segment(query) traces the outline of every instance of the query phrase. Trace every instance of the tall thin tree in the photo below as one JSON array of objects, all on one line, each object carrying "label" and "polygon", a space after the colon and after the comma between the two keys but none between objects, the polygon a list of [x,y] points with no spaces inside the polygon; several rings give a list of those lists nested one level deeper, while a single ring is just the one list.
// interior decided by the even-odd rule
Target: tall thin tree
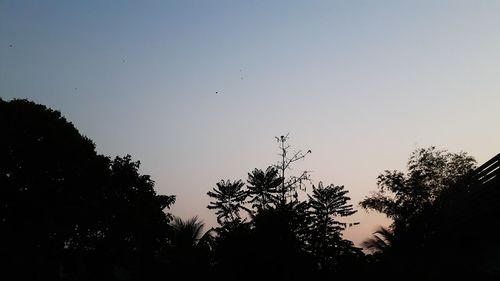
[{"label": "tall thin tree", "polygon": [[309,150],[305,153],[301,150],[295,151],[291,151],[291,146],[288,144],[289,134],[278,137],[275,137],[278,144],[280,153],[279,152],[280,159],[275,166],[283,179],[281,186],[279,189],[280,197],[279,204],[283,206],[289,203],[298,201],[298,190],[305,191],[306,183],[311,181],[308,171],[303,171],[300,175],[296,176],[293,175],[288,177],[286,175],[287,171],[291,170],[292,164],[304,158],[313,151]]},{"label": "tall thin tree", "polygon": [[308,195],[310,208],[309,212],[311,223],[311,228],[309,244],[311,252],[318,258],[321,268],[325,268],[333,266],[335,262],[335,258],[341,255],[345,251],[349,251],[352,247],[352,242],[342,239],[342,231],[346,228],[347,224],[337,219],[340,217],[344,217],[352,215],[356,212],[351,204],[347,204],[350,199],[347,195],[348,191],[344,190],[344,186],[338,186],[332,185],[324,186],[322,182],[319,182],[318,186],[313,186],[313,190],[312,195]]}]

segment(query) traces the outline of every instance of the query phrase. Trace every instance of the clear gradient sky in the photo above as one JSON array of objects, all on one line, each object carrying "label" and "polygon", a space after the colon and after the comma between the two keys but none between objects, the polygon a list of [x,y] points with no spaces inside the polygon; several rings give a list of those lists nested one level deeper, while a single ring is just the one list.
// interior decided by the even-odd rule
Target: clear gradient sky
[{"label": "clear gradient sky", "polygon": [[[185,218],[198,215],[209,225],[215,225],[215,215],[205,208],[209,200],[205,193],[221,179],[244,179],[253,168],[265,168],[278,160],[274,137],[291,132],[291,143],[295,148],[310,149],[314,152],[294,170],[311,169],[313,180],[347,186],[355,205],[376,188],[376,176],[385,169],[404,169],[407,158],[415,148],[433,145],[455,152],[467,151],[481,163],[500,153],[500,1],[140,1],[0,1],[0,95],[3,99],[26,98],[59,110],[85,135],[95,141],[99,153],[111,156],[130,154],[142,163],[142,172],[153,176],[158,193],[178,195],[172,213]],[[355,216],[362,224],[345,232],[347,237],[358,243],[369,236],[377,224],[387,224],[381,215],[367,214],[362,210]]]}]

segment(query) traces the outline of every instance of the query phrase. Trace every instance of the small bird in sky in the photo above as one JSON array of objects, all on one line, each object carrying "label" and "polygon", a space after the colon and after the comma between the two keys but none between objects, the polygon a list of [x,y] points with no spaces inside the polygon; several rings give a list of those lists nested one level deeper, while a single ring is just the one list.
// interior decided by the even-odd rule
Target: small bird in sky
[{"label": "small bird in sky", "polygon": [[217,91],[214,93],[218,94],[220,92]]},{"label": "small bird in sky", "polygon": [[10,44],[9,47],[12,48],[13,46],[13,44]]}]

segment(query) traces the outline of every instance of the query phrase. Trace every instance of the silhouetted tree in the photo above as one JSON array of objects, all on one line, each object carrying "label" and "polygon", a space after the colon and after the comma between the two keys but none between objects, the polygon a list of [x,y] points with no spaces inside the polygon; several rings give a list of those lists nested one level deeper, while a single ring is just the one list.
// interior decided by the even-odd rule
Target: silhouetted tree
[{"label": "silhouetted tree", "polygon": [[167,241],[168,217],[162,210],[173,204],[175,196],[157,196],[153,189],[153,181],[138,173],[139,163],[131,161],[130,157],[110,159],[96,153],[93,142],[84,136],[58,112],[25,100],[14,100],[7,102],[0,99],[0,127],[2,134],[0,141],[0,232],[1,264],[6,270],[1,274],[7,278],[32,280],[85,279],[97,279],[142,278],[156,273],[160,252]]},{"label": "silhouetted tree", "polygon": [[373,237],[367,239],[362,243],[363,247],[377,254],[380,253],[387,252],[390,247],[394,244],[395,237],[393,232],[389,229],[381,226],[374,232]]},{"label": "silhouetted tree", "polygon": [[279,161],[275,166],[283,180],[279,189],[280,196],[279,199],[279,204],[282,205],[298,200],[298,190],[305,191],[306,187],[304,184],[311,181],[308,171],[304,171],[298,176],[293,175],[288,177],[286,176],[286,172],[291,169],[292,164],[306,157],[312,150],[308,150],[305,154],[302,150],[294,151],[290,150],[291,146],[288,144],[289,134],[279,137],[275,137],[279,147],[280,152],[279,155],[281,159]]},{"label": "silhouetted tree", "polygon": [[215,238],[214,261],[214,266],[215,276],[220,280],[233,280],[236,278],[239,280],[252,280],[251,273],[253,269],[252,265],[256,257],[252,232],[251,223],[247,222],[242,222],[237,224],[233,224],[232,227],[224,230],[217,229],[217,235]]},{"label": "silhouetted tree", "polygon": [[214,243],[213,229],[210,229],[203,234],[204,223],[195,217],[185,221],[177,217],[175,217],[171,224],[172,228],[171,239],[171,260],[173,264],[173,270],[177,276],[181,276],[188,279],[199,277],[205,277],[209,272],[211,264],[211,254]]},{"label": "silhouetted tree", "polygon": [[2,254],[5,268],[31,279],[56,276],[56,271],[67,248],[76,248],[87,240],[89,229],[94,229],[95,214],[88,202],[97,199],[95,195],[97,185],[106,180],[108,160],[104,157],[97,156],[94,150],[94,145],[88,138],[82,137],[76,129],[58,112],[25,100],[15,100],[8,102],[0,100],[0,123],[2,134],[0,141],[0,215]]},{"label": "silhouetted tree", "polygon": [[178,217],[175,217],[171,223],[172,229],[171,242],[174,247],[178,247],[187,248],[199,246],[211,248],[212,235],[211,234],[213,230],[211,229],[204,233],[203,234],[204,223],[196,217],[190,219],[185,221]]},{"label": "silhouetted tree", "polygon": [[304,242],[297,234],[299,228],[305,222],[305,216],[297,212],[300,208],[293,208],[288,205],[262,210],[252,219],[253,226],[250,239],[252,246],[250,250],[251,259],[248,264],[252,271],[252,276],[257,279],[260,276],[265,276],[271,279],[280,280],[301,280],[305,278],[310,278],[314,279],[314,265],[312,257],[306,252]]},{"label": "silhouetted tree", "polygon": [[106,253],[105,260],[101,265],[108,261],[113,261],[112,267],[119,268],[122,273],[134,278],[144,278],[155,274],[151,265],[159,261],[163,254],[161,250],[165,248],[168,237],[169,223],[172,216],[162,211],[170,207],[175,201],[175,196],[156,195],[153,182],[148,175],[139,174],[140,161],[133,161],[129,155],[122,158],[117,156],[110,164],[110,173],[108,181],[102,192],[100,201],[94,201],[96,210],[100,213],[101,218],[98,222],[102,224],[102,229],[97,230],[102,239],[97,240],[97,251]]},{"label": "silhouetted tree", "polygon": [[386,171],[377,178],[378,191],[374,193],[360,202],[361,207],[368,210],[374,210],[385,214],[394,221],[394,227],[407,227],[410,221],[427,207],[431,205],[441,193],[458,182],[465,176],[475,168],[475,160],[464,152],[458,153],[450,153],[445,150],[439,150],[434,147],[423,149],[417,149],[411,155],[407,167],[408,171],[406,174],[400,171]]},{"label": "silhouetted tree", "polygon": [[259,210],[267,209],[274,205],[276,205],[279,199],[279,193],[278,187],[282,184],[283,180],[278,174],[278,170],[273,167],[269,167],[264,171],[259,169],[255,169],[250,173],[248,175],[248,183],[247,188],[249,197],[251,198],[248,203],[252,204],[252,208]]},{"label": "silhouetted tree", "polygon": [[[337,218],[350,216],[355,213],[343,186],[324,186],[321,182],[317,187],[313,186],[312,194],[308,196],[309,200],[300,200],[297,192],[306,190],[306,183],[312,183],[307,171],[302,172],[299,176],[288,176],[287,171],[292,169],[294,163],[306,157],[311,151],[304,153],[302,151],[290,152],[287,135],[276,138],[280,149],[280,160],[277,165],[269,167],[265,170],[255,169],[248,175],[247,191],[240,181],[222,181],[208,194],[213,200],[207,208],[217,210],[218,221],[223,226],[217,230],[214,265],[215,271],[222,280],[231,280],[235,278],[246,280],[264,279],[277,280],[298,280],[352,276],[355,268],[361,264],[365,257],[360,248],[355,248],[352,242],[342,238],[342,231],[346,228],[346,224]],[[239,212],[246,209],[243,204],[250,204],[255,211],[250,213],[250,221],[242,221]]]},{"label": "silhouetted tree", "polygon": [[352,242],[346,241],[342,238],[342,231],[346,228],[347,224],[338,220],[337,218],[350,216],[356,212],[351,204],[347,202],[351,199],[345,195],[349,192],[342,186],[337,186],[333,185],[324,186],[322,182],[319,182],[318,186],[313,186],[312,195],[308,195],[309,201],[309,213],[311,220],[309,244],[311,252],[317,257],[320,268],[330,270],[334,269],[337,265],[339,257],[352,250],[353,246]]},{"label": "silhouetted tree", "polygon": [[209,209],[216,209],[217,221],[223,226],[241,222],[240,210],[251,211],[244,206],[248,193],[243,190],[244,184],[241,180],[231,182],[230,180],[221,180],[212,190],[206,194],[213,199],[207,207]]},{"label": "silhouetted tree", "polygon": [[378,252],[377,257],[382,263],[380,268],[386,270],[389,274],[396,275],[405,273],[420,279],[429,279],[435,272],[439,272],[443,262],[436,260],[440,248],[439,244],[445,244],[445,240],[436,240],[436,236],[439,232],[440,226],[443,222],[439,218],[441,197],[446,197],[449,191],[458,187],[458,183],[464,179],[475,168],[475,160],[464,152],[458,153],[450,153],[445,150],[439,150],[434,147],[423,149],[417,149],[411,155],[407,165],[408,173],[397,171],[386,171],[377,178],[378,191],[362,201],[359,205],[368,210],[375,210],[385,214],[394,221],[387,232],[377,232],[368,245],[372,244]]}]

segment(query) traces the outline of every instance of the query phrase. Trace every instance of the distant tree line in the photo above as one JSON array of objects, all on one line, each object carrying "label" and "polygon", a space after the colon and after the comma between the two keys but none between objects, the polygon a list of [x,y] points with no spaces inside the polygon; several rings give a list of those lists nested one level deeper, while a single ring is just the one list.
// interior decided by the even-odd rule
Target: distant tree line
[{"label": "distant tree line", "polygon": [[[319,280],[377,278],[392,279],[435,280],[450,276],[467,276],[493,280],[500,275],[486,260],[474,261],[467,256],[483,254],[473,246],[481,236],[494,240],[485,230],[462,229],[449,222],[462,217],[478,204],[464,199],[469,197],[468,182],[476,161],[465,153],[451,153],[431,147],[414,151],[410,156],[407,172],[386,171],[377,178],[378,190],[359,203],[362,208],[386,214],[393,222],[389,227],[380,229],[363,244],[367,254],[341,235],[346,228],[358,224],[348,218],[356,212],[344,187],[332,184],[313,184],[308,171],[290,176],[291,168],[295,162],[305,158],[311,151],[292,151],[287,134],[276,138],[280,155],[278,163],[265,168],[250,171],[246,180],[220,180],[207,193],[211,201],[207,207],[216,214],[218,226],[207,230],[198,218],[183,220],[168,213],[175,200],[175,195],[158,195],[154,189],[154,181],[148,176],[139,173],[140,162],[132,160],[131,156],[111,158],[98,154],[92,141],[83,135],[58,112],[26,100],[0,100],[0,251],[2,274],[8,280],[166,280],[170,279],[267,280]],[[484,217],[480,211],[473,219],[487,231],[500,211],[494,211]],[[489,186],[498,187],[498,181],[490,181]],[[455,234],[458,228],[464,234]]]}]

